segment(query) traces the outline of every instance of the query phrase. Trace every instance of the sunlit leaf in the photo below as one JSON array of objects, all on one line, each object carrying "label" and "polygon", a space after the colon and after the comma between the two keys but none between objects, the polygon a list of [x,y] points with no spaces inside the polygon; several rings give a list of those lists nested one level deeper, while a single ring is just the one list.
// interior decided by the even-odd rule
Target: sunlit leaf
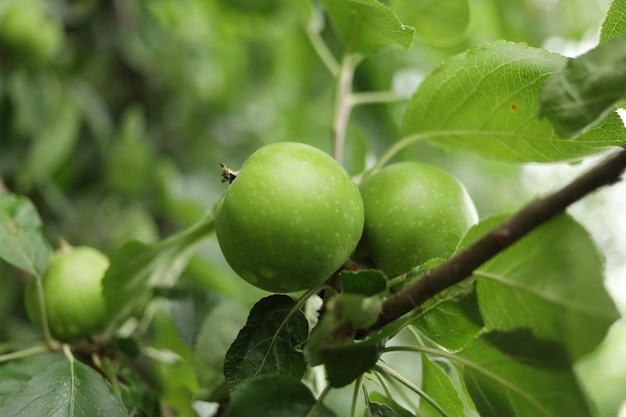
[{"label": "sunlit leaf", "polygon": [[562,215],[541,226],[475,271],[480,310],[487,328],[503,330],[525,327],[532,329],[534,336],[561,344],[572,362],[595,349],[619,314],[604,286],[603,262],[600,253],[586,230],[569,216]]},{"label": "sunlit leaf", "polygon": [[599,125],[573,140],[563,140],[558,136],[548,121],[537,118],[539,107],[539,97],[543,83],[549,75],[562,69],[566,63],[566,58],[543,50],[509,42],[498,42],[476,47],[445,62],[437,68],[424,80],[411,100],[404,116],[403,131],[405,135],[428,141],[434,145],[448,149],[469,150],[485,157],[514,162],[549,162],[573,160],[599,151],[609,146],[618,146],[626,144],[625,127],[617,114],[611,114]]},{"label": "sunlit leaf", "polygon": [[626,0],[613,0],[601,28],[600,39],[603,42],[622,35],[626,35]]},{"label": "sunlit leaf", "polygon": [[566,356],[558,344],[536,339],[529,330],[518,330],[507,332],[494,331],[483,335],[468,344],[460,353],[464,363],[464,379],[468,390],[479,412],[481,417],[555,417],[559,416],[578,417],[591,417],[590,411]]},{"label": "sunlit leaf", "polygon": [[101,375],[88,366],[76,361],[59,360],[54,362],[27,382],[21,391],[17,392],[0,402],[0,415],[16,417],[31,417],[35,416],[48,417],[128,417],[128,412],[119,398],[114,395],[110,387]]},{"label": "sunlit leaf", "polygon": [[[426,355],[422,355],[422,388],[429,396],[433,400],[447,413],[449,417],[465,417],[465,406],[461,396],[460,388],[444,370],[444,369]],[[420,401],[420,415],[427,417],[438,417],[442,414],[427,401]]]},{"label": "sunlit leaf", "polygon": [[252,309],[245,325],[227,352],[224,365],[224,373],[228,389],[232,390],[245,381],[258,375],[269,374],[289,375],[295,378],[301,378],[304,373],[306,366],[303,353],[300,348],[308,336],[308,323],[303,313],[295,308],[297,303],[287,295],[272,295],[261,300]]},{"label": "sunlit leaf", "polygon": [[42,223],[38,213],[32,202],[25,197],[0,193],[0,258],[11,264],[32,274],[41,276],[45,271],[50,253],[50,248],[44,237],[41,229]]},{"label": "sunlit leaf", "polygon": [[336,415],[322,404],[316,404],[315,398],[306,386],[297,378],[291,376],[270,374],[265,374],[248,380],[237,387],[232,393],[224,417],[320,417],[333,417]]},{"label": "sunlit leaf", "polygon": [[479,333],[483,326],[483,321],[480,314],[475,289],[475,282],[471,280],[466,280],[428,299],[419,309],[421,313],[412,324],[423,334],[438,344],[452,350],[456,350],[461,348]]},{"label": "sunlit leaf", "polygon": [[436,45],[443,45],[450,44],[460,39],[465,32],[470,20],[470,8],[468,0],[393,0],[391,3],[392,7],[402,21],[402,22],[415,28],[417,38],[424,42]]},{"label": "sunlit leaf", "polygon": [[411,27],[403,25],[392,10],[377,0],[345,0],[341,1],[329,0],[321,0],[321,4],[330,17],[331,21],[345,43],[347,51],[352,53],[371,54],[377,53],[385,50],[401,48],[407,49],[411,48],[415,30]]},{"label": "sunlit leaf", "polygon": [[595,125],[613,111],[616,104],[626,97],[626,73],[624,69],[626,65],[626,35],[604,42],[582,56],[568,60],[566,68],[554,74],[547,79],[540,97],[541,101],[540,116],[549,120],[560,135],[567,138],[579,135],[586,131],[589,127]]},{"label": "sunlit leaf", "polygon": [[173,285],[192,254],[197,244],[214,231],[214,222],[212,216],[208,216],[193,226],[157,243],[148,244],[137,241],[130,241],[120,248],[110,259],[110,265],[103,280],[103,292],[108,310],[113,318],[117,320],[122,320],[144,307],[151,298],[154,288],[166,288]]}]

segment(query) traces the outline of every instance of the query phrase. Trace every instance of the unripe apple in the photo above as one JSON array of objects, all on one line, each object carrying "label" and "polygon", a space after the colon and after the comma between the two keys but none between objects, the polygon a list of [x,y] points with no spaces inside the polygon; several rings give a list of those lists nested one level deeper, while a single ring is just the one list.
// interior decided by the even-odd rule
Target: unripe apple
[{"label": "unripe apple", "polygon": [[364,215],[362,199],[358,188],[341,165],[321,150],[301,143],[284,142],[267,145],[250,155],[232,182],[216,209],[216,232],[218,241],[225,258],[236,273],[250,283],[262,289],[273,292],[291,292],[315,287],[330,277],[349,257],[358,243],[362,232]]},{"label": "unripe apple", "polygon": [[[63,341],[70,341],[91,336],[104,329],[107,323],[107,314],[105,302],[101,290],[101,283],[109,264],[107,257],[95,249],[88,247],[65,248],[51,256],[48,267],[42,279],[43,292],[48,320],[51,333],[56,339]],[[35,280],[31,279],[26,290],[26,304],[28,316],[36,327],[42,328],[40,307]]]},{"label": "unripe apple", "polygon": [[454,251],[460,239],[477,220],[477,215],[474,205],[462,184],[448,173],[436,167],[414,162],[404,162],[389,165],[364,182],[360,188],[365,206],[365,223],[363,237],[358,249],[389,277],[397,276],[432,258],[448,258]]}]

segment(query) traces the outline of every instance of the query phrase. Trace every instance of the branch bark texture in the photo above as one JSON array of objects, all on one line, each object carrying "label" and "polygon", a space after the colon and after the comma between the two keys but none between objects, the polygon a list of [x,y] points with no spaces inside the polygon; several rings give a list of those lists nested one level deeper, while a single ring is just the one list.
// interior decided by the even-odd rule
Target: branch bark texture
[{"label": "branch bark texture", "polygon": [[428,270],[422,278],[391,296],[383,303],[382,310],[376,323],[368,330],[373,331],[378,329],[413,310],[434,295],[472,275],[474,270],[539,226],[565,210],[569,206],[599,188],[618,182],[626,167],[626,149],[622,149],[614,155],[602,162],[561,189],[545,197],[536,199],[524,207],[511,218],[453,257],[439,267]]}]

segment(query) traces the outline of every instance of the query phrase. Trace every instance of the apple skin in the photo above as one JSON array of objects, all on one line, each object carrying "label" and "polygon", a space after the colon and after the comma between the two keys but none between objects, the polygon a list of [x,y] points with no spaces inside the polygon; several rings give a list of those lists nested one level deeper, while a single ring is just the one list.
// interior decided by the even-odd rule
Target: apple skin
[{"label": "apple skin", "polygon": [[[81,246],[66,249],[56,253],[51,256],[48,267],[42,279],[43,290],[49,325],[52,336],[61,341],[66,342],[89,337],[103,330],[108,322],[108,317],[105,302],[101,289],[102,278],[109,265],[108,257],[91,247]],[[26,305],[28,316],[35,326],[41,329],[41,312],[38,300],[35,279],[31,279],[26,290]]]},{"label": "apple skin", "polygon": [[292,142],[281,142],[264,146],[250,155],[217,206],[215,223],[218,242],[225,258],[235,272],[254,286],[270,292],[291,292],[316,287],[328,279],[350,256],[360,240],[364,219],[364,208],[359,189],[341,165],[323,151],[305,144]]},{"label": "apple skin", "polygon": [[457,179],[439,168],[415,162],[402,162],[389,165],[368,179],[360,186],[365,208],[365,225],[362,239],[359,245],[359,253],[369,259],[390,278],[407,272],[412,268],[432,258],[448,258],[454,251],[461,238],[478,219],[475,207],[465,188]]}]

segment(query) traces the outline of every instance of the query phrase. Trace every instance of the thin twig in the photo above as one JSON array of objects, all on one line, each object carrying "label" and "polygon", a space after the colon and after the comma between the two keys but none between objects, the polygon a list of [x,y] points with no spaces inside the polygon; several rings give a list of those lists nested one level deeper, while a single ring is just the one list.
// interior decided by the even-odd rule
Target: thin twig
[{"label": "thin twig", "polygon": [[569,206],[599,188],[616,183],[626,168],[626,148],[622,150],[582,175],[566,186],[550,195],[532,201],[507,221],[484,236],[466,249],[460,252],[438,267],[427,271],[422,278],[388,298],[383,304],[381,312],[376,323],[367,330],[371,332],[380,328],[411,311],[436,294],[472,275],[475,269],[520,239],[531,231],[563,211]]}]

